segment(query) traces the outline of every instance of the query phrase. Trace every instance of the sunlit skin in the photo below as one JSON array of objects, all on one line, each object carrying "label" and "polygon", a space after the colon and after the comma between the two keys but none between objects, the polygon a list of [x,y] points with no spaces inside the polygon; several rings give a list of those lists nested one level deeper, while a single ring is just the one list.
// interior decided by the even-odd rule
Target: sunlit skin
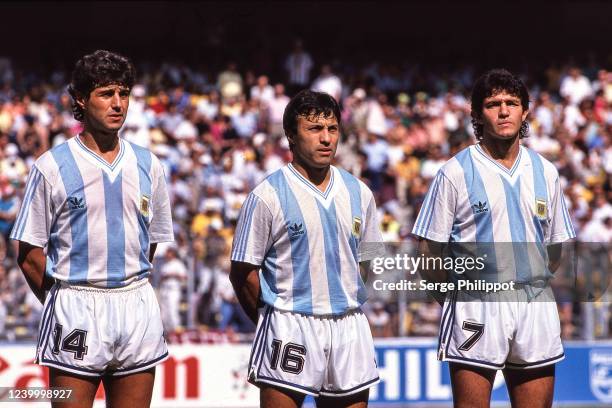
[{"label": "sunlit skin", "polygon": [[329,170],[335,155],[340,133],[340,127],[337,119],[332,113],[328,116],[299,116],[297,123],[297,134],[288,136],[289,141],[292,146],[293,159],[292,164],[296,169],[299,172],[307,178],[322,191],[326,189],[331,174]]},{"label": "sunlit skin", "polygon": [[527,118],[528,110],[522,108],[520,97],[502,91],[484,99],[483,106],[479,121],[483,126],[483,137],[481,143],[481,147],[492,157],[503,165],[508,168],[512,167],[519,151],[519,134],[522,122]]},{"label": "sunlit skin", "polygon": [[76,102],[83,108],[84,114],[84,129],[79,136],[82,142],[90,149],[112,164],[119,151],[118,133],[124,122],[128,111],[129,101],[130,89],[122,85],[116,84],[110,84],[93,89],[88,98],[78,97]]}]

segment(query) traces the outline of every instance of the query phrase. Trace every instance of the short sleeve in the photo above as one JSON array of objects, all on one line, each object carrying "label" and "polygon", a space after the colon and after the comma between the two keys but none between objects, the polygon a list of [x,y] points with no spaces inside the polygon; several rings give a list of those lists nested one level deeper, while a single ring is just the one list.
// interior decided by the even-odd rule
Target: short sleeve
[{"label": "short sleeve", "polygon": [[441,169],[434,179],[429,189],[412,230],[412,234],[424,238],[438,242],[448,242],[452,229],[455,218],[455,213],[457,198],[457,192],[456,188]]},{"label": "short sleeve", "polygon": [[552,213],[550,243],[556,243],[563,242],[576,237],[576,236],[566,204],[562,189],[560,183],[559,178],[556,178],[551,209]]},{"label": "short sleeve", "polygon": [[386,255],[382,235],[380,229],[380,224],[376,204],[373,196],[372,195],[366,211],[366,215],[364,221],[363,232],[359,243],[358,254],[358,262],[362,262]]},{"label": "short sleeve", "polygon": [[253,193],[249,193],[240,211],[232,246],[231,257],[232,261],[244,262],[254,265],[261,265],[265,255],[271,247],[272,215],[270,210],[263,200]]},{"label": "short sleeve", "polygon": [[21,207],[10,235],[10,239],[26,242],[32,245],[43,248],[46,246],[49,238],[53,216],[53,207],[51,197],[52,191],[51,186],[36,166],[33,166],[29,174]]},{"label": "short sleeve", "polygon": [[170,242],[174,241],[173,227],[171,213],[171,209],[164,172],[162,167],[158,161],[153,162],[158,164],[155,167],[154,182],[152,194],[152,201],[151,205],[152,211],[152,217],[149,229],[150,243]]}]

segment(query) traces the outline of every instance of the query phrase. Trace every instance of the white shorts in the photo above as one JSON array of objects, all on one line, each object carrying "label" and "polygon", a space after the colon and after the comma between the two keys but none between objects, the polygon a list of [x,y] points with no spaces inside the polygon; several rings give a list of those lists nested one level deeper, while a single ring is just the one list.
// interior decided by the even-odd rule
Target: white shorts
[{"label": "white shorts", "polygon": [[544,294],[529,302],[526,293],[522,288],[512,291],[508,291],[488,294],[482,297],[488,301],[477,300],[465,291],[454,291],[448,293],[443,309],[440,327],[438,357],[441,360],[494,369],[525,369],[536,368],[556,363],[565,358],[560,336],[560,322],[556,304],[553,300],[552,291],[548,296]]},{"label": "white shorts", "polygon": [[373,341],[367,319],[363,313],[358,309],[341,316],[312,316],[278,310],[266,305],[260,310],[258,324],[249,362],[249,381],[255,385],[268,384],[310,395],[338,397],[354,394],[369,388],[380,381],[375,358]]},{"label": "white shorts", "polygon": [[124,375],[146,370],[160,363],[168,358],[167,346],[164,338],[159,306],[153,289],[146,278],[123,288],[105,289],[56,283],[52,288],[45,302],[40,327],[36,359],[37,363],[80,375],[93,376],[111,375],[116,376]]}]

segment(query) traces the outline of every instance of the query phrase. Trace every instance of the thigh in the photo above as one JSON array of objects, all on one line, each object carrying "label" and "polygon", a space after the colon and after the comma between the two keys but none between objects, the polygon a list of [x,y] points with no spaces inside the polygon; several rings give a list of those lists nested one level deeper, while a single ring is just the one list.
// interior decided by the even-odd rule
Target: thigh
[{"label": "thigh", "polygon": [[316,399],[316,404],[317,408],[366,408],[368,404],[369,394],[369,390],[367,389],[354,394],[343,397],[330,397],[322,396]]},{"label": "thigh", "polygon": [[145,408],[150,406],[155,376],[155,366],[145,371],[123,376],[107,376],[103,378],[106,396],[107,406],[113,408]]},{"label": "thigh", "polygon": [[260,408],[294,408],[301,407],[304,399],[306,395],[291,390],[279,388],[271,385],[264,385],[260,387]]},{"label": "thigh", "polygon": [[554,387],[555,368],[554,364],[543,367],[531,369],[515,370],[517,369],[508,369],[504,370],[504,375],[508,389],[513,408],[548,408],[552,406]]},{"label": "thigh", "polygon": [[271,385],[275,387],[315,396],[319,394],[323,384],[327,363],[326,351],[329,346],[329,333],[326,325],[322,323],[321,319],[289,312],[285,312],[266,306],[261,312],[249,363],[249,381],[258,386]]},{"label": "thigh", "polygon": [[453,398],[453,403],[455,408],[488,408],[490,405],[491,393],[496,373],[496,370],[480,367],[467,365],[451,362],[449,365]]},{"label": "thigh", "polygon": [[331,347],[329,353],[325,382],[321,391],[321,396],[340,398],[356,394],[368,389],[380,381],[377,367],[373,340],[367,319],[363,313],[359,310],[338,318],[327,319],[331,330]]},{"label": "thigh", "polygon": [[72,390],[71,391],[70,399],[65,401],[56,401],[52,402],[52,408],[91,408],[93,404],[96,392],[100,382],[100,377],[93,377],[81,376],[51,367],[49,369],[49,386]]}]

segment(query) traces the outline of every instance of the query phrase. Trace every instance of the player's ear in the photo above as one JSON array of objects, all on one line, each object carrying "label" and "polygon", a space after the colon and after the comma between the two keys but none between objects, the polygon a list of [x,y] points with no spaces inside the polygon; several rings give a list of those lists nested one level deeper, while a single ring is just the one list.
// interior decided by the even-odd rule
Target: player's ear
[{"label": "player's ear", "polygon": [[86,108],[85,107],[86,98],[80,93],[77,92],[76,94],[75,101],[78,106],[82,109]]},{"label": "player's ear", "polygon": [[522,121],[525,121],[529,113],[529,110],[524,110],[522,114]]}]

